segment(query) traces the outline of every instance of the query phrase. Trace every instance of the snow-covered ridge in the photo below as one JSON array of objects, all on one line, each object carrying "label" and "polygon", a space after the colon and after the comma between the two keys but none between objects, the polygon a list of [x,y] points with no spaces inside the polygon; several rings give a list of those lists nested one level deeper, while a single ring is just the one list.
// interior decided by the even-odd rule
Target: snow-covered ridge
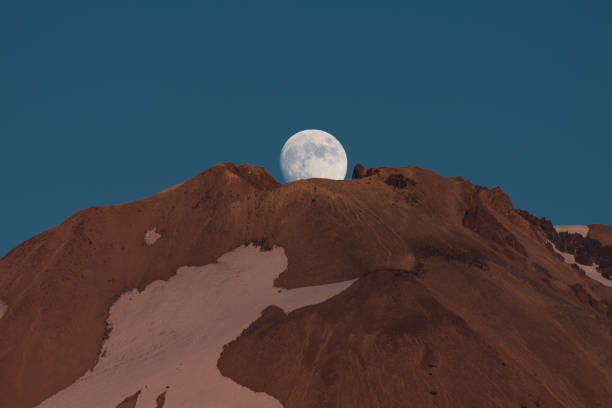
[{"label": "snow-covered ridge", "polygon": [[579,225],[566,225],[564,226],[554,226],[555,229],[558,233],[563,232],[573,233],[577,233],[581,235],[586,238],[588,234],[589,230],[589,226]]},{"label": "snow-covered ridge", "polygon": [[281,403],[265,393],[256,393],[222,376],[217,368],[217,362],[224,345],[233,340],[258,317],[263,309],[270,305],[276,305],[288,312],[306,305],[319,303],[345,290],[353,281],[288,290],[273,287],[273,281],[287,266],[287,259],[282,248],[276,247],[269,251],[261,251],[253,246],[243,246],[220,257],[217,263],[204,266],[187,266],[179,268],[176,275],[167,281],[155,281],[139,293],[135,290],[122,295],[111,308],[109,320],[112,330],[96,366],[73,384],[42,403],[40,408],[114,408],[125,398],[140,390],[136,408],[154,408],[157,396],[167,390],[164,408],[193,407],[253,408],[268,407],[281,407]]}]

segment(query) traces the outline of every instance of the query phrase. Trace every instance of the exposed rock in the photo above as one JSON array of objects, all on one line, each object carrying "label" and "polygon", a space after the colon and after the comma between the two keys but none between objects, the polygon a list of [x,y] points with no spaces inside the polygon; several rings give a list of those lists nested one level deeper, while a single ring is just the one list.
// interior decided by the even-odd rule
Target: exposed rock
[{"label": "exposed rock", "polygon": [[[590,231],[586,238],[579,233],[561,232],[557,232],[550,220],[536,217],[523,210],[514,210],[520,215],[532,224],[534,228],[538,228],[542,230],[546,236],[555,246],[559,251],[571,254],[575,256],[576,262],[582,265],[590,266],[594,264],[598,264],[601,271],[605,272],[612,267],[612,246],[603,245],[600,241],[592,238],[598,234],[593,235]],[[598,232],[600,237],[605,236],[602,232]],[[598,231],[607,231],[603,228]]]},{"label": "exposed rock", "polygon": [[381,169],[374,168],[370,168],[366,169],[360,164],[356,164],[353,171],[352,175],[352,179],[358,179],[371,176],[379,173]]},{"label": "exposed rock", "polygon": [[524,210],[518,209],[513,210],[525,219],[536,228],[541,229],[548,237],[551,240],[556,231],[552,222],[545,217],[539,218],[535,216]]},{"label": "exposed rock", "polygon": [[435,245],[428,245],[423,243],[415,246],[415,253],[419,261],[417,265],[419,272],[422,270],[423,264],[425,261],[433,259],[442,259],[446,261],[459,263],[484,270],[488,270],[487,261],[487,256],[483,252],[473,248],[458,248],[446,245],[439,244]]},{"label": "exposed rock", "polygon": [[463,225],[480,235],[494,242],[503,246],[509,246],[521,254],[526,256],[526,251],[522,244],[517,240],[515,236],[504,227],[499,222],[483,205],[477,205],[465,211],[463,219]]},{"label": "exposed rock", "polygon": [[116,408],[136,408],[138,397],[141,392],[140,390],[134,394],[130,396],[125,398]]},{"label": "exposed rock", "polygon": [[[264,391],[283,400],[286,407],[405,407],[408,400],[416,406],[457,406],[520,406],[528,397],[546,407],[565,401],[573,407],[606,407],[612,399],[612,350],[608,346],[611,326],[603,319],[594,319],[592,304],[597,303],[600,317],[612,301],[610,290],[571,269],[545,243],[546,226],[539,228],[512,209],[511,199],[499,189],[477,188],[467,181],[444,177],[417,167],[358,169],[356,181],[306,180],[281,185],[261,168],[222,163],[158,195],[128,204],[82,210],[59,225],[19,245],[0,260],[0,293],[12,309],[0,321],[0,407],[30,408],[68,386],[94,366],[102,344],[109,308],[121,293],[142,288],[157,280],[168,280],[180,266],[212,264],[221,255],[245,243],[258,242],[266,247],[281,246],[288,256],[288,267],[275,282],[279,288],[296,288],[359,278],[352,289],[323,303],[287,313],[273,306],[226,348],[218,366],[231,379],[254,390]],[[143,232],[155,224],[164,235],[152,250],[142,243]],[[399,180],[413,180],[418,188],[391,188],[384,182],[394,175]],[[582,244],[570,237],[562,239],[578,253]],[[587,295],[575,293],[569,285],[579,283]]]},{"label": "exposed rock", "polygon": [[273,241],[269,238],[261,238],[257,239],[254,239],[243,243],[243,245],[247,245],[252,244],[260,248],[260,250],[264,251],[268,251],[272,250],[274,245]]},{"label": "exposed rock", "polygon": [[365,175],[366,169],[359,163],[355,165],[355,166],[352,173],[352,179],[359,179],[365,177]]},{"label": "exposed rock", "polygon": [[156,402],[156,408],[163,408],[165,404],[166,399],[166,395],[167,391],[164,391],[157,397]]},{"label": "exposed rock", "polygon": [[386,178],[385,183],[396,188],[405,188],[409,185],[414,186],[416,185],[416,182],[413,180],[400,174],[392,174]]},{"label": "exposed rock", "polygon": [[482,203],[483,203],[492,209],[503,214],[509,213],[513,208],[512,202],[509,196],[503,192],[503,191],[500,187],[496,187],[492,189],[484,189],[479,191],[479,197]]}]

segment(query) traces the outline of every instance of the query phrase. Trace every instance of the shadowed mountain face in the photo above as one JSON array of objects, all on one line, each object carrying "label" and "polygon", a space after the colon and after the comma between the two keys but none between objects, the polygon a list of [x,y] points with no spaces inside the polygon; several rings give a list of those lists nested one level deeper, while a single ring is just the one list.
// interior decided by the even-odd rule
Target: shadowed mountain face
[{"label": "shadowed mountain face", "polygon": [[[551,248],[544,228],[513,209],[510,198],[498,188],[486,189],[459,178],[446,178],[416,167],[367,169],[357,166],[350,181],[311,179],[280,185],[263,168],[225,163],[214,167],[188,181],[149,198],[123,205],[89,208],[18,246],[0,261],[0,299],[9,307],[0,322],[0,406],[31,408],[72,383],[95,365],[108,332],[106,324],[110,307],[122,293],[171,276],[183,265],[206,265],[242,244],[255,243],[265,248],[283,247],[289,266],[274,282],[280,288],[295,288],[358,279],[349,289],[322,303],[298,309],[287,314],[272,303],[252,325],[225,347],[217,366],[222,374],[254,391],[266,392],[287,407],[471,407],[475,406],[610,407],[612,398],[612,291],[566,264]],[[165,395],[166,406],[172,406],[172,388]]]}]

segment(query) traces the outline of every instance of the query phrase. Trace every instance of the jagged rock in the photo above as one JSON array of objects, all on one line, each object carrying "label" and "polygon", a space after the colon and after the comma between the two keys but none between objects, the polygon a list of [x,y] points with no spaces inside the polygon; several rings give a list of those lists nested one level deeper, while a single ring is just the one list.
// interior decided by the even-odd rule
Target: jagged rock
[{"label": "jagged rock", "polygon": [[352,179],[359,179],[365,177],[365,174],[366,170],[360,163],[356,164],[352,173]]},{"label": "jagged rock", "polygon": [[525,219],[536,228],[540,228],[547,236],[551,240],[552,236],[557,233],[552,222],[544,217],[540,218],[537,217],[524,210],[518,209],[513,210]]},{"label": "jagged rock", "polygon": [[366,169],[360,164],[356,164],[353,171],[352,175],[352,179],[358,179],[371,176],[379,173],[381,169],[375,168],[370,168]]},{"label": "jagged rock", "polygon": [[579,233],[559,232],[556,231],[551,221],[544,218],[539,218],[523,210],[514,210],[520,215],[532,224],[534,228],[538,228],[542,230],[559,251],[574,255],[577,263],[589,266],[596,264],[600,265],[600,270],[612,265],[612,246],[603,245],[600,241],[593,238],[590,230],[588,236],[584,237]]},{"label": "jagged rock", "polygon": [[132,395],[125,398],[116,408],[135,408],[137,403],[138,397],[140,395],[141,391],[140,390],[138,391]]}]

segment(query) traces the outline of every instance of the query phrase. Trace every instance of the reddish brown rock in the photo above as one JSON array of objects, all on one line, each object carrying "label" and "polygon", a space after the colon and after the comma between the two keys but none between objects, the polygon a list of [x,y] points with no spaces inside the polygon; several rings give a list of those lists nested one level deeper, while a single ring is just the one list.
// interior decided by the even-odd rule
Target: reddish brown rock
[{"label": "reddish brown rock", "polygon": [[134,394],[130,396],[125,398],[116,408],[135,408],[137,403],[138,398],[141,392],[142,391],[139,391]]},{"label": "reddish brown rock", "polygon": [[360,164],[356,164],[353,171],[352,175],[352,179],[358,179],[371,176],[379,173],[381,169],[374,168],[370,168],[366,169],[365,167]]},{"label": "reddish brown rock", "polygon": [[[366,169],[363,177],[348,181],[306,180],[280,185],[261,168],[221,163],[188,181],[148,198],[123,205],[90,208],[79,212],[61,224],[23,243],[0,260],[0,297],[11,307],[0,323],[0,407],[30,408],[75,381],[95,364],[104,336],[109,308],[121,293],[172,276],[180,265],[205,265],[245,242],[258,242],[267,247],[282,245],[288,258],[288,269],[275,281],[278,286],[292,288],[359,278],[352,288],[325,303],[286,313],[272,307],[225,350],[219,364],[222,372],[243,385],[276,396],[287,406],[382,407],[406,406],[406,400],[419,407],[532,406],[608,407],[612,396],[612,355],[609,320],[578,297],[570,285],[580,284],[585,293],[601,305],[612,304],[611,291],[574,270],[544,245],[543,233],[512,209],[511,201],[501,190],[478,188],[471,183],[414,167]],[[153,227],[163,237],[150,246],[143,241],[144,234]],[[404,189],[385,183],[390,179],[413,180]]]},{"label": "reddish brown rock", "polygon": [[363,165],[362,165],[358,163],[355,166],[352,173],[352,179],[359,179],[365,177],[365,173],[366,171]]},{"label": "reddish brown rock", "polygon": [[612,246],[612,226],[610,226],[599,224],[588,224],[589,229],[588,238],[599,241],[602,245],[607,246]]},{"label": "reddish brown rock", "polygon": [[413,180],[400,174],[391,174],[386,178],[385,183],[396,188],[405,188],[408,186],[415,186],[416,182]]},{"label": "reddish brown rock", "polygon": [[499,223],[495,216],[491,213],[482,205],[477,205],[466,210],[463,220],[463,225],[482,236],[502,246],[508,246],[512,248],[522,255],[526,255],[526,250],[518,241],[515,236]]},{"label": "reddish brown rock", "polygon": [[590,266],[595,263],[599,265],[599,271],[606,277],[612,273],[612,246],[607,245],[608,241],[608,233],[612,228],[601,225],[592,224],[589,228],[589,234],[585,237],[577,233],[561,232],[557,232],[550,221],[545,218],[538,218],[522,210],[514,210],[515,213],[519,215],[530,223],[532,228],[538,230],[543,233],[547,240],[550,240],[559,251],[574,255],[577,263],[584,265]]},{"label": "reddish brown rock", "polygon": [[156,408],[163,408],[165,404],[166,399],[166,395],[167,391],[165,391],[159,395],[156,400]]}]

